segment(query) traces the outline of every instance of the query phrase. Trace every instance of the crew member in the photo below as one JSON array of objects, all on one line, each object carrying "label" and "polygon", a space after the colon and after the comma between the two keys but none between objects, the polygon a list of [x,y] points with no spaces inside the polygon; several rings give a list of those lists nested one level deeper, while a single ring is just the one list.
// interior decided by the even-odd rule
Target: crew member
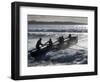
[{"label": "crew member", "polygon": [[48,42],[48,46],[46,47],[52,47],[53,43],[51,37]]},{"label": "crew member", "polygon": [[37,41],[36,45],[36,49],[40,50],[41,49],[41,45],[42,47],[43,45],[41,42],[42,39],[41,38]]}]

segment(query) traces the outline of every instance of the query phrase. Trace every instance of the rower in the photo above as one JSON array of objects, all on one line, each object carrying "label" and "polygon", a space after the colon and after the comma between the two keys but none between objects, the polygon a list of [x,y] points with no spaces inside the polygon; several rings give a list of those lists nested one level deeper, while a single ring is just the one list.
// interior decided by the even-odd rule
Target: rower
[{"label": "rower", "polygon": [[64,43],[64,38],[65,37],[61,36],[61,43]]},{"label": "rower", "polygon": [[63,44],[64,42],[64,37],[62,36],[58,38],[59,44]]},{"label": "rower", "polygon": [[69,34],[68,38],[70,39],[71,38],[71,34]]},{"label": "rower", "polygon": [[39,50],[41,49],[40,44],[42,47],[43,44],[41,42],[42,39],[41,38],[37,41],[36,45],[36,49]]},{"label": "rower", "polygon": [[46,47],[52,47],[53,43],[51,37],[47,43],[48,43],[48,46]]}]

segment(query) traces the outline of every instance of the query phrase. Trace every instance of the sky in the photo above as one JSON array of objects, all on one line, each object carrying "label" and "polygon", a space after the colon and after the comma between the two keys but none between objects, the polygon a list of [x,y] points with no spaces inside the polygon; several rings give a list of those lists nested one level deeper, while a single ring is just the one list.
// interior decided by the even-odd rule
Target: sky
[{"label": "sky", "polygon": [[88,22],[88,18],[86,17],[82,17],[68,16],[58,16],[44,15],[28,15],[28,21],[32,21],[43,22],[70,22],[83,23],[87,23]]}]

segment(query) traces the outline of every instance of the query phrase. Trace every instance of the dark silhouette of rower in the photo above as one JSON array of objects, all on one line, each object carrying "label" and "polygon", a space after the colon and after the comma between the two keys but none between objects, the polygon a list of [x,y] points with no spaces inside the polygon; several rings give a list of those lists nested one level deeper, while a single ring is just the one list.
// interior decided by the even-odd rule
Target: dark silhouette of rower
[{"label": "dark silhouette of rower", "polygon": [[59,44],[63,44],[64,42],[64,37],[62,36],[58,38],[58,40]]},{"label": "dark silhouette of rower", "polygon": [[64,38],[65,37],[61,36],[61,42],[64,43]]},{"label": "dark silhouette of rower", "polygon": [[69,34],[68,38],[71,38],[71,34]]},{"label": "dark silhouette of rower", "polygon": [[41,45],[42,47],[43,45],[41,42],[42,39],[41,38],[37,41],[36,45],[36,49],[40,50],[41,49]]},{"label": "dark silhouette of rower", "polygon": [[46,47],[52,47],[53,43],[51,37],[48,42],[48,46]]}]

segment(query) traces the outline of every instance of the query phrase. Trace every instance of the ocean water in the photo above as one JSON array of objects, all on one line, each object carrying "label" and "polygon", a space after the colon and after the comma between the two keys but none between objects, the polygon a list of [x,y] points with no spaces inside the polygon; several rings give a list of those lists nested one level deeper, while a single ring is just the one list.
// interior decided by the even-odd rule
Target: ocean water
[{"label": "ocean water", "polygon": [[78,43],[74,45],[73,45],[66,49],[60,50],[53,52],[55,51],[50,51],[44,55],[46,56],[42,58],[38,61],[35,61],[35,58],[30,56],[30,54],[28,54],[28,66],[40,66],[55,65],[62,65],[83,64],[87,64],[88,58],[88,32],[87,27],[88,29],[87,25],[46,25],[40,24],[42,25],[29,24],[28,27],[28,51],[29,51],[36,48],[35,47],[37,41],[40,37],[42,38],[42,42],[43,44],[49,40],[51,38],[53,42],[57,41],[57,38],[61,36],[64,36],[64,38],[67,38],[69,34],[72,34],[72,36],[78,36]]}]

